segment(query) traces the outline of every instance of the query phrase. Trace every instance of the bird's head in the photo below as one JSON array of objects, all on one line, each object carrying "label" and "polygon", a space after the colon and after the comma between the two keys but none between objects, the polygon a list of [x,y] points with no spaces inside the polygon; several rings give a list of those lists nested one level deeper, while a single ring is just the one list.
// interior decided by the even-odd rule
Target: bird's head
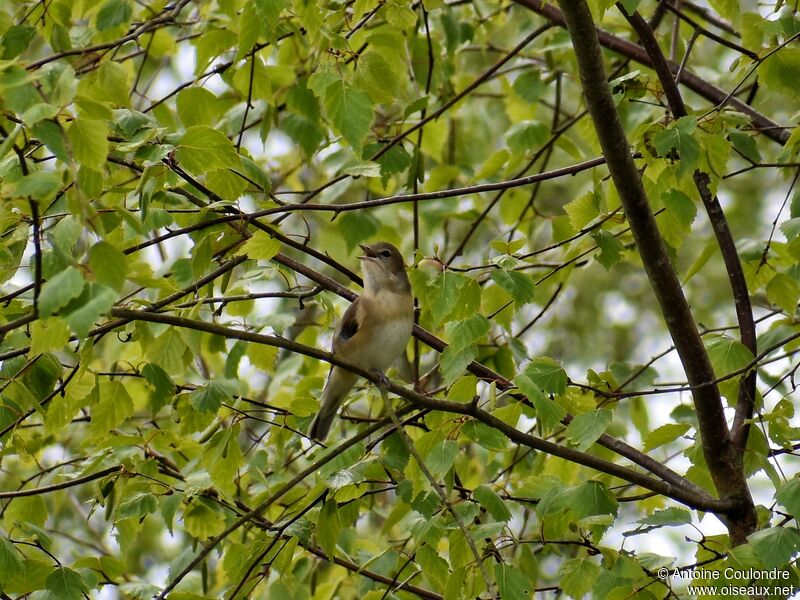
[{"label": "bird's head", "polygon": [[365,292],[376,293],[382,289],[388,289],[395,292],[405,292],[411,288],[405,271],[405,267],[402,256],[395,246],[387,242],[377,242],[369,245],[359,245],[364,254],[360,257],[363,267]]}]

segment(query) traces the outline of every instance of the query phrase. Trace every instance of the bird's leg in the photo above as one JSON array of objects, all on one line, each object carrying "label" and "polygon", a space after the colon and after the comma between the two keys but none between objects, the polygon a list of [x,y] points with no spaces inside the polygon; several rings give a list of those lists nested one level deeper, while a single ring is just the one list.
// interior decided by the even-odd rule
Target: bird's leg
[{"label": "bird's leg", "polygon": [[373,369],[372,372],[378,377],[378,381],[376,384],[379,388],[383,389],[387,389],[390,383],[390,381],[383,371],[377,369]]}]

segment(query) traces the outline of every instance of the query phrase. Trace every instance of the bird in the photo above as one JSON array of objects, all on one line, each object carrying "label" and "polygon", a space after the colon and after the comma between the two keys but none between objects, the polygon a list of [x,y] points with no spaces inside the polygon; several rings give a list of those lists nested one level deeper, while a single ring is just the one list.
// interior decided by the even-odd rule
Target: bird
[{"label": "bird", "polygon": [[[366,370],[377,371],[385,378],[384,372],[405,350],[412,331],[414,310],[412,292],[402,256],[395,246],[387,242],[377,242],[369,245],[358,244],[364,253],[361,257],[364,284],[362,293],[346,310],[334,333],[331,348],[332,354]],[[309,437],[321,443],[326,439],[338,408],[358,379],[357,375],[343,368],[333,365],[321,395],[320,408],[310,424],[308,432]]]}]

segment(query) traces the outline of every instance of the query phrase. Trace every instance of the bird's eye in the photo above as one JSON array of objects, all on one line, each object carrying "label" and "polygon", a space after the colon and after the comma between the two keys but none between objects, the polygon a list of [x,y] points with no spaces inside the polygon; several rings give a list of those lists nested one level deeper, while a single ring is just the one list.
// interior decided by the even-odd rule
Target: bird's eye
[{"label": "bird's eye", "polygon": [[384,250],[379,253],[381,257],[385,258],[389,258],[391,256],[391,252],[387,249],[385,250]]}]

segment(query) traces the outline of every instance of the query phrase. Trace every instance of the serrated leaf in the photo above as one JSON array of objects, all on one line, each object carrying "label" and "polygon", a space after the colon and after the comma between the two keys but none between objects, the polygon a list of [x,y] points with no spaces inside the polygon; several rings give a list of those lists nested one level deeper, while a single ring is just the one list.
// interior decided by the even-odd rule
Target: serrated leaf
[{"label": "serrated leaf", "polygon": [[566,387],[568,379],[566,372],[557,361],[548,357],[539,357],[532,360],[526,367],[524,372],[530,379],[534,383],[541,388],[544,392],[556,394],[562,394],[566,391]]},{"label": "serrated leaf", "polygon": [[495,563],[494,568],[494,573],[496,582],[503,600],[531,600],[534,596],[534,587],[525,575],[515,568],[509,565],[502,563]]},{"label": "serrated leaf", "polygon": [[477,283],[467,276],[450,271],[444,271],[433,282],[429,296],[431,316],[435,324],[438,325],[448,319],[454,318],[458,315],[469,316],[480,306],[480,289]]},{"label": "serrated leaf", "polygon": [[687,432],[692,427],[688,424],[684,423],[670,423],[661,426],[650,432],[646,437],[644,443],[644,451],[648,452],[651,450],[664,445],[673,441]]},{"label": "serrated leaf", "polygon": [[733,147],[746,158],[755,163],[760,163],[762,160],[755,137],[736,129],[729,129],[728,134]]},{"label": "serrated leaf", "polygon": [[755,552],[767,569],[785,566],[800,549],[800,531],[791,527],[771,527],[751,534],[748,538],[748,542],[752,545]]},{"label": "serrated leaf", "polygon": [[559,569],[560,578],[560,586],[566,594],[573,598],[582,598],[592,590],[597,579],[601,571],[600,567],[589,557],[577,558],[570,559],[564,562]]},{"label": "serrated leaf", "polygon": [[45,583],[46,593],[44,597],[48,600],[82,600],[86,589],[85,583],[79,574],[71,569],[59,566],[46,578]]},{"label": "serrated leaf", "polygon": [[86,283],[81,274],[75,267],[69,267],[58,273],[43,285],[40,294],[38,306],[40,314],[45,317],[50,316],[65,306],[72,300],[80,295]]},{"label": "serrated leaf", "polygon": [[672,150],[677,151],[680,162],[678,170],[679,174],[685,173],[696,167],[700,156],[700,147],[697,141],[692,137],[697,125],[696,117],[687,116],[679,119],[667,128],[653,136],[652,144],[662,157],[666,157]]},{"label": "serrated leaf", "polygon": [[107,123],[102,120],[79,117],[70,124],[66,132],[72,154],[79,163],[90,168],[99,170],[104,166],[109,150],[109,143],[107,138],[109,131]]},{"label": "serrated leaf", "polygon": [[537,419],[545,432],[551,431],[566,415],[565,409],[555,402],[549,399],[541,388],[531,380],[531,378],[525,374],[521,374],[514,378],[514,383],[528,398],[534,405],[536,411]]},{"label": "serrated leaf", "polygon": [[206,412],[216,412],[220,407],[223,401],[231,400],[234,392],[234,387],[233,383],[225,380],[212,381],[196,390],[190,394],[193,404],[198,410]]},{"label": "serrated leaf", "polygon": [[586,450],[603,434],[611,423],[613,414],[611,410],[603,408],[591,411],[575,416],[566,428],[566,437],[581,450]]},{"label": "serrated leaf", "polygon": [[128,271],[128,261],[124,254],[115,246],[104,241],[100,241],[91,248],[89,252],[89,264],[94,274],[97,281],[114,289],[120,291],[125,282]]},{"label": "serrated leaf", "polygon": [[532,278],[524,273],[516,271],[501,270],[493,270],[490,277],[511,296],[518,305],[523,305],[533,302],[535,294],[535,285]]},{"label": "serrated leaf", "polygon": [[243,246],[241,251],[247,256],[252,259],[261,260],[270,260],[280,251],[280,242],[263,231],[257,230]]},{"label": "serrated leaf", "polygon": [[203,498],[194,497],[190,505],[184,510],[183,519],[186,531],[195,538],[202,540],[210,538],[222,532],[225,527],[225,521],[223,515],[214,506],[211,501]]},{"label": "serrated leaf", "polygon": [[483,484],[473,489],[473,495],[478,502],[485,508],[494,519],[501,522],[506,522],[510,520],[512,515],[505,502],[489,485]]},{"label": "serrated leaf", "polygon": [[568,214],[571,226],[577,231],[581,230],[597,218],[600,214],[600,199],[598,195],[593,192],[587,192],[564,206],[564,211]]},{"label": "serrated leaf", "polygon": [[570,490],[568,497],[568,505],[571,511],[580,519],[592,516],[601,515],[609,515],[616,516],[618,509],[618,504],[614,495],[601,483],[597,481],[587,481],[587,482]]},{"label": "serrated leaf", "polygon": [[795,314],[800,296],[800,283],[792,277],[783,273],[776,273],[766,286],[766,292],[768,300],[782,309],[787,315],[791,317]]},{"label": "serrated leaf", "polygon": [[335,554],[336,543],[342,526],[337,503],[331,499],[327,499],[319,515],[317,521],[316,536],[320,546],[328,557],[332,558]]},{"label": "serrated leaf", "polygon": [[106,314],[112,307],[117,298],[117,293],[112,289],[102,284],[90,284],[79,298],[68,306],[63,317],[78,337],[84,338],[102,315]]},{"label": "serrated leaf", "polygon": [[351,86],[343,80],[336,80],[325,88],[324,103],[328,115],[334,127],[345,139],[358,154],[367,135],[373,117],[371,100],[367,94]]},{"label": "serrated leaf", "polygon": [[434,476],[438,476],[447,473],[453,465],[455,458],[460,450],[457,442],[446,440],[439,443],[430,450],[424,458],[425,464]]},{"label": "serrated leaf", "polygon": [[671,507],[663,510],[658,510],[646,517],[639,519],[638,523],[651,526],[674,526],[686,524],[690,524],[692,520],[691,514],[688,510],[677,507]]},{"label": "serrated leaf", "polygon": [[98,31],[104,31],[126,23],[130,20],[132,13],[132,8],[126,0],[108,0],[100,9],[97,15],[97,19],[96,24]]},{"label": "serrated leaf", "polygon": [[797,83],[800,79],[800,48],[787,46],[768,57],[759,65],[758,70],[762,82],[770,89],[783,92],[792,97],[797,97],[798,93]]},{"label": "serrated leaf", "polygon": [[800,515],[800,479],[796,477],[785,483],[778,489],[775,498],[797,519]]},{"label": "serrated leaf", "polygon": [[99,384],[99,401],[91,408],[92,422],[92,429],[101,434],[105,434],[118,426],[126,419],[133,414],[134,406],[133,401],[126,388],[120,381],[104,379]]},{"label": "serrated leaf", "polygon": [[12,577],[17,576],[22,573],[23,565],[22,559],[20,554],[13,543],[6,536],[0,536],[0,584],[8,580]]},{"label": "serrated leaf", "polygon": [[600,251],[595,256],[596,260],[607,270],[611,268],[621,260],[623,245],[611,232],[604,230],[598,230],[593,237],[598,246]]},{"label": "serrated leaf", "polygon": [[489,331],[491,326],[490,322],[483,316],[478,313],[468,318],[460,321],[448,323],[446,327],[447,338],[454,352],[458,352],[482,339]]},{"label": "serrated leaf", "polygon": [[61,349],[67,344],[70,336],[70,330],[66,323],[63,319],[55,317],[36,319],[30,326],[31,340],[30,353],[34,355]]},{"label": "serrated leaf", "polygon": [[739,370],[745,367],[752,361],[753,357],[752,353],[740,342],[727,336],[718,336],[705,343],[713,367],[718,377],[722,377],[728,374]]},{"label": "serrated leaf", "polygon": [[238,154],[229,139],[220,131],[204,125],[196,125],[188,128],[182,137],[179,145],[176,150],[177,159],[181,166],[192,173],[201,174],[223,168],[238,169],[240,165]]},{"label": "serrated leaf", "polygon": [[236,493],[236,477],[239,470],[244,464],[244,457],[237,440],[240,429],[238,424],[232,427],[215,433],[205,446],[203,454],[203,463],[212,480],[223,492],[232,495]]}]

